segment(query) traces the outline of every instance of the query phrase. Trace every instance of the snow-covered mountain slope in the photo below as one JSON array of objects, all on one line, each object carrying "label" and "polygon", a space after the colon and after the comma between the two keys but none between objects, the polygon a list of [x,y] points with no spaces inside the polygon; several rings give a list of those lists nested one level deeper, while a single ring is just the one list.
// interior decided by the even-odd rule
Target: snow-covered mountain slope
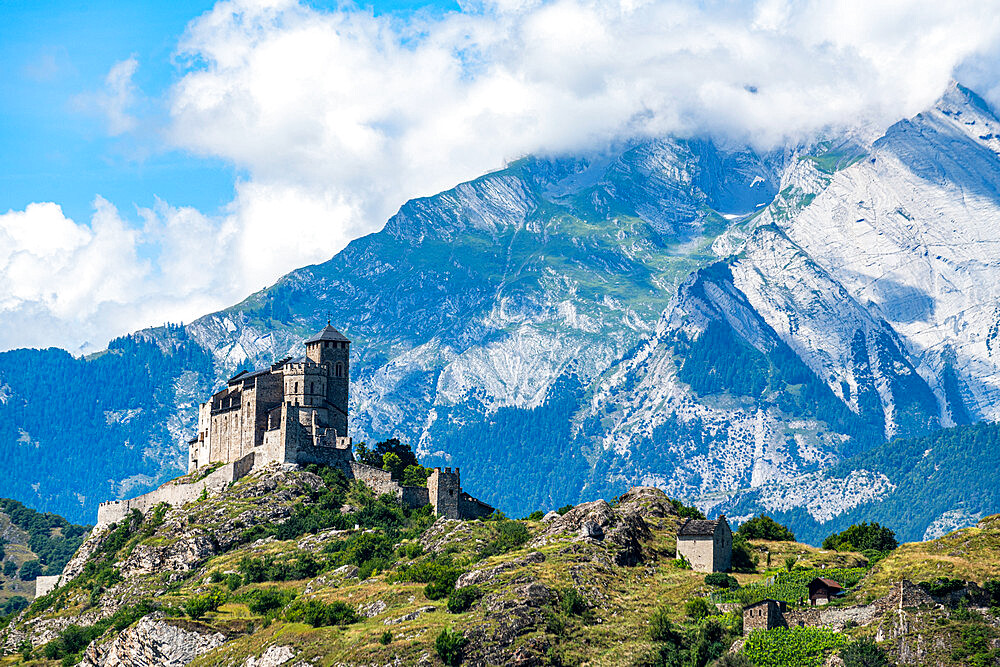
[{"label": "snow-covered mountain slope", "polygon": [[[812,538],[844,518],[868,511],[902,487],[893,475],[870,462],[844,468],[895,436],[911,438],[952,424],[994,417],[1000,323],[996,296],[1000,191],[999,123],[980,99],[954,85],[935,107],[865,143],[855,135],[764,155],[705,141],[646,140],[600,156],[553,159],[528,158],[441,194],[409,202],[377,233],[357,240],[328,262],[295,271],[243,303],[175,330],[144,330],[134,339],[157,345],[162,380],[144,414],[171,414],[169,429],[151,432],[147,451],[179,450],[194,416],[192,400],[238,369],[297,352],[302,338],[332,318],[353,340],[352,435],[359,441],[396,436],[416,444],[426,463],[461,465],[466,482],[486,500],[514,514],[620,491],[633,483],[650,483],[738,518],[763,509],[781,513]],[[41,388],[8,380],[8,355],[0,355],[0,433],[24,431],[23,416],[4,407],[34,401]],[[52,505],[72,517],[85,515],[90,500],[119,494],[117,487],[88,482],[83,506]],[[129,465],[153,482],[172,473],[174,463],[154,455]],[[5,490],[0,492],[45,504],[58,495],[48,488]],[[193,343],[211,363],[186,372],[180,351]],[[98,467],[121,443],[97,438],[94,459]],[[948,507],[949,519],[1000,508]],[[55,431],[43,445],[69,447]],[[0,448],[22,458],[24,450],[0,440]],[[73,487],[71,476],[56,476],[51,484]]]}]

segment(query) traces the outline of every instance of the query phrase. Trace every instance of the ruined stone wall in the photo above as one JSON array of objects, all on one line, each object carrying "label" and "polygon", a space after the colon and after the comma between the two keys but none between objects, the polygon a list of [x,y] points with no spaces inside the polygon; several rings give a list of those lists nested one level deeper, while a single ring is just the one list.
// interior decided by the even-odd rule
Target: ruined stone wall
[{"label": "ruined stone wall", "polygon": [[35,580],[35,599],[43,596],[50,592],[62,583],[62,575],[61,575],[43,576],[38,576]]},{"label": "ruined stone wall", "polygon": [[677,552],[678,558],[683,555],[690,563],[693,570],[703,572],[714,572],[715,561],[714,546],[714,538],[710,537],[678,536],[677,541]]},{"label": "ruined stone wall", "polygon": [[254,456],[252,453],[242,459],[224,465],[199,481],[185,484],[168,482],[155,490],[132,499],[104,502],[99,505],[96,528],[106,526],[120,521],[135,508],[147,515],[157,504],[164,503],[177,507],[198,499],[205,490],[210,493],[218,493],[230,483],[239,479],[250,471],[254,465]]},{"label": "ruined stone wall", "polygon": [[397,482],[393,481],[389,472],[355,461],[350,462],[351,477],[362,482],[371,488],[376,495],[380,495],[388,493],[398,497],[402,495],[401,487]]},{"label": "ruined stone wall", "polygon": [[424,487],[402,486],[400,499],[403,505],[410,508],[418,508],[429,504],[429,498],[428,489]]},{"label": "ruined stone wall", "polygon": [[490,515],[494,512],[494,508],[462,492],[459,497],[459,518],[465,520],[472,520],[486,517]]}]

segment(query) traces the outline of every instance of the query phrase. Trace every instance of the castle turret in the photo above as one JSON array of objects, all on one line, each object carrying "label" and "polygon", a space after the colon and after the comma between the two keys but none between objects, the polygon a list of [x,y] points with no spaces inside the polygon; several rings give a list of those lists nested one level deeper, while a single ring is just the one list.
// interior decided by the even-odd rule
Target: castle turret
[{"label": "castle turret", "polygon": [[307,358],[314,363],[327,364],[328,372],[328,380],[326,384],[326,400],[329,406],[329,416],[330,426],[336,430],[338,436],[346,436],[348,425],[349,369],[350,340],[329,324],[315,336],[305,341]]}]

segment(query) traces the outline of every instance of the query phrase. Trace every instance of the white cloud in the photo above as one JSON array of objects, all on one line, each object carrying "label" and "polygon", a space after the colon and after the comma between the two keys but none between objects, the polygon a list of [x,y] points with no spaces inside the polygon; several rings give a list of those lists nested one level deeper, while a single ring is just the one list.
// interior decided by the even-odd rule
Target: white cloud
[{"label": "white cloud", "polygon": [[261,284],[300,264],[328,257],[358,234],[378,229],[406,198],[434,193],[526,153],[589,150],[627,135],[711,133],[767,146],[858,123],[885,125],[924,109],[943,91],[958,64],[996,43],[1000,28],[1000,3],[991,1],[960,12],[945,3],[833,1],[748,3],[560,0],[545,3],[504,0],[482,4],[440,17],[419,16],[407,22],[361,11],[320,11],[289,1],[226,0],[190,25],[178,52],[192,64],[172,91],[172,141],[190,151],[227,159],[250,174],[232,207],[246,253],[259,252],[274,240],[274,225],[295,213],[296,239],[283,238],[281,255],[248,269]]},{"label": "white cloud", "polygon": [[103,89],[96,92],[77,95],[73,100],[75,107],[80,110],[93,112],[104,117],[109,136],[119,136],[135,130],[138,126],[138,120],[132,113],[138,102],[138,90],[133,78],[139,66],[136,56],[132,56],[113,65],[105,78]]},{"label": "white cloud", "polygon": [[[773,0],[745,3],[650,0],[486,0],[442,16],[419,14],[406,20],[354,10],[318,10],[290,0],[225,0],[191,23],[177,50],[181,72],[168,97],[169,126],[162,129],[168,145],[229,161],[241,175],[233,202],[216,218],[162,204],[141,212],[138,224],[128,224],[101,198],[90,226],[65,219],[55,204],[36,204],[0,218],[0,314],[8,321],[26,321],[38,334],[0,329],[0,347],[57,342],[71,347],[166,319],[184,319],[234,301],[298,266],[327,259],[354,237],[378,229],[406,198],[431,194],[525,154],[597,149],[625,136],[706,133],[767,146],[855,124],[886,125],[929,106],[959,68],[987,87],[996,85],[1000,0],[963,6],[923,1]],[[139,62],[133,56],[113,66],[97,99],[113,135],[135,130],[142,103],[132,80]],[[51,321],[66,324],[54,338],[41,331]]]},{"label": "white cloud", "polygon": [[95,210],[89,225],[77,223],[63,215],[61,208],[55,203],[33,203],[22,210],[0,214],[0,286],[0,321],[17,324],[0,328],[0,348],[61,346],[76,352],[103,346],[111,336],[145,325],[190,319],[196,314],[222,306],[240,294],[231,287],[212,283],[229,253],[220,227],[192,209],[173,209],[159,202],[155,210],[140,210],[143,224],[136,226],[123,220],[114,206],[99,196],[94,201]]}]

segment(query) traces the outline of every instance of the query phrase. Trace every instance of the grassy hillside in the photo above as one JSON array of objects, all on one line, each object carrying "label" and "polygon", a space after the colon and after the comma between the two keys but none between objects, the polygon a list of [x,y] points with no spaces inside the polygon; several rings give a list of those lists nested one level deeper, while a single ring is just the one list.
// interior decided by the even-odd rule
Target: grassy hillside
[{"label": "grassy hillside", "polygon": [[[744,571],[714,578],[683,568],[674,556],[680,515],[693,512],[651,488],[638,488],[608,502],[600,500],[514,521],[501,516],[473,523],[435,519],[426,508],[409,511],[324,467],[299,471],[265,470],[244,478],[222,493],[173,510],[164,505],[90,536],[67,568],[75,578],[4,622],[0,642],[7,654],[1,664],[107,664],[156,651],[194,665],[240,665],[251,659],[303,661],[307,664],[634,665],[707,666],[738,650],[725,664],[819,665],[833,653],[863,649],[862,638],[891,637],[873,650],[901,659],[912,653],[947,665],[978,664],[994,635],[988,579],[1000,574],[995,556],[1000,545],[1000,516],[928,544],[906,544],[872,567],[862,554],[819,549],[790,541],[752,540],[743,551]],[[768,596],[785,600],[814,627],[742,637],[742,605]],[[911,610],[902,630],[891,597],[901,577],[926,584],[942,603]],[[796,606],[815,576],[834,577],[850,589],[848,595],[821,611]],[[934,584],[939,576],[972,579],[976,584],[954,583]]]},{"label": "grassy hillside", "polygon": [[81,544],[90,527],[73,525],[58,515],[37,512],[14,500],[0,498],[0,616],[13,612],[26,605],[34,595],[34,578],[41,574],[58,574]]}]

